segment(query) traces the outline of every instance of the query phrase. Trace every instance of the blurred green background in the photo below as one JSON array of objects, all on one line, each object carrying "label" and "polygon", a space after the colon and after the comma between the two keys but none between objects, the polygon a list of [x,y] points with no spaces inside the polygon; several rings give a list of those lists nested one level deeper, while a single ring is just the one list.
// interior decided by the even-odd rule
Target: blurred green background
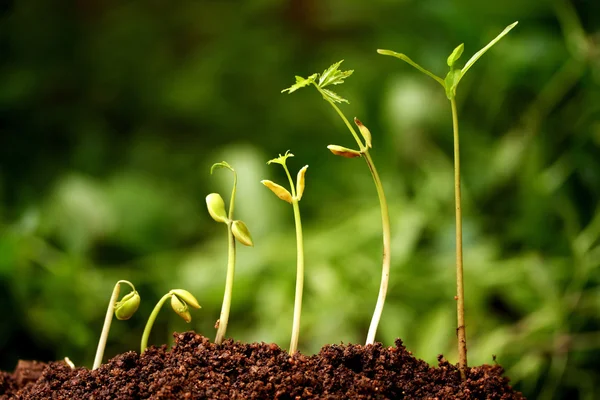
[{"label": "blurred green background", "polygon": [[51,360],[68,356],[78,365],[91,366],[111,290],[118,279],[132,280],[143,298],[140,310],[129,322],[114,321],[104,359],[138,347],[145,319],[161,295],[173,288],[188,288],[203,305],[189,326],[167,309],[162,310],[151,336],[151,344],[171,343],[171,332],[191,329],[213,338],[225,284],[226,228],[209,218],[203,197],[218,190],[228,202],[232,175],[225,170],[209,175],[210,164],[226,159],[239,173],[236,216],[248,224],[256,245],[251,249],[240,246],[228,336],[244,341],[275,342],[285,348],[289,345],[295,278],[295,243],[292,209],[260,184],[261,178],[284,182],[282,170],[265,162],[290,148],[296,156],[288,163],[293,173],[308,163],[306,192],[301,203],[306,241],[306,280],[300,349],[310,355],[327,343],[364,342],[380,283],[381,229],[376,191],[364,162],[333,157],[325,148],[327,144],[354,145],[344,125],[313,88],[285,96],[279,92],[293,83],[295,76],[319,72],[340,59],[356,73],[335,90],[352,103],[342,107],[348,117],[358,116],[373,132],[373,157],[382,177],[390,206],[393,242],[391,283],[377,339],[390,346],[398,336],[414,354],[435,365],[439,352],[455,363],[454,228],[451,116],[448,101],[439,85],[398,60],[376,54],[377,47],[403,52],[443,77],[446,58],[459,43],[465,42],[464,61],[516,19],[521,23],[472,68],[457,90],[461,125],[467,330],[470,365],[492,363],[495,354],[517,388],[533,399],[599,399],[600,395],[600,1],[399,1],[383,0],[273,1],[21,1],[1,0],[0,11],[0,368],[11,371],[19,358]]}]

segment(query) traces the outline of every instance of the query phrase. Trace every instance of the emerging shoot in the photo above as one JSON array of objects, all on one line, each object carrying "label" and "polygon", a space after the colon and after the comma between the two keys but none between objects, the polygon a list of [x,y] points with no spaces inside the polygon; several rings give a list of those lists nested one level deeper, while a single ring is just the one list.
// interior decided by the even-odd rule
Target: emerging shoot
[{"label": "emerging shoot", "polygon": [[153,310],[148,320],[144,330],[141,342],[141,354],[145,351],[148,346],[148,341],[151,329],[161,308],[166,301],[170,299],[173,310],[177,314],[188,323],[191,321],[191,316],[188,305],[199,310],[201,307],[195,297],[188,291],[181,289],[175,289],[170,291],[161,298]]},{"label": "emerging shoot", "polygon": [[[92,369],[97,369],[101,364],[112,320],[113,312],[118,320],[128,320],[137,310],[140,303],[140,297],[134,286],[131,282],[124,280],[119,280],[114,287],[109,303],[105,319],[94,362]],[[120,291],[120,284],[124,283],[130,286],[132,291],[125,296],[119,301],[117,301]]]},{"label": "emerging shoot", "polygon": [[304,255],[303,238],[299,204],[304,192],[305,184],[305,175],[308,165],[300,169],[297,175],[296,185],[294,185],[292,178],[286,165],[287,158],[294,156],[288,150],[284,155],[268,161],[268,164],[275,163],[282,165],[288,178],[291,192],[279,185],[269,180],[260,181],[281,199],[292,204],[293,208],[296,228],[297,250],[297,272],[295,294],[294,311],[292,333],[289,353],[294,354],[297,350],[299,336],[302,302],[304,275]]},{"label": "emerging shoot", "polygon": [[313,85],[327,102],[331,105],[343,121],[359,147],[359,151],[336,145],[329,145],[328,148],[333,154],[348,158],[364,158],[371,173],[374,181],[379,199],[381,212],[383,236],[383,249],[382,274],[378,298],[367,336],[366,344],[373,344],[383,309],[388,288],[391,259],[391,234],[388,208],[381,180],[369,152],[372,147],[372,139],[370,131],[356,117],[354,121],[365,143],[363,143],[355,130],[336,103],[349,103],[347,100],[325,87],[329,85],[338,85],[343,83],[345,79],[352,74],[354,70],[344,71],[338,70],[343,60],[334,64],[320,74],[316,73],[306,78],[296,76],[296,83],[282,92],[292,93],[305,86]]},{"label": "emerging shoot", "polygon": [[462,218],[461,203],[459,135],[457,109],[455,98],[457,86],[465,74],[480,57],[519,23],[515,22],[508,26],[495,38],[470,58],[461,70],[454,65],[462,55],[464,48],[464,43],[457,46],[449,56],[446,61],[449,71],[444,79],[427,70],[412,60],[404,54],[386,50],[377,50],[378,54],[393,56],[404,61],[436,81],[444,88],[446,95],[450,102],[452,115],[454,143],[454,164],[455,198],[456,240],[456,274],[457,326],[459,362],[459,368],[463,381],[466,377],[467,365],[467,352],[464,307],[463,260],[462,245]]},{"label": "emerging shoot", "polygon": [[237,173],[227,162],[223,162],[214,164],[211,168],[211,175],[215,168],[225,168],[231,170],[234,176],[234,179],[230,202],[229,213],[226,213],[224,201],[220,195],[216,193],[209,194],[206,198],[208,212],[215,221],[226,224],[228,232],[228,258],[226,282],[224,297],[222,305],[215,343],[220,344],[223,342],[227,328],[231,305],[232,293],[236,259],[236,239],[245,246],[253,246],[253,242],[249,231],[245,223],[239,220],[234,220],[233,217],[237,180]]}]

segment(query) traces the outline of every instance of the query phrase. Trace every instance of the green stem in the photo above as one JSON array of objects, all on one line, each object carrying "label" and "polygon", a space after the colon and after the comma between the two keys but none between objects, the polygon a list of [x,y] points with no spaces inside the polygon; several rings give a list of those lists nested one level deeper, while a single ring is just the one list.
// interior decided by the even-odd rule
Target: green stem
[{"label": "green stem", "polygon": [[148,341],[151,329],[161,308],[167,299],[168,300],[172,295],[172,292],[170,291],[162,297],[156,305],[153,310],[148,320],[144,330],[141,342],[141,350],[140,354],[144,353],[144,352],[148,346]]},{"label": "green stem", "polygon": [[234,194],[232,194],[232,199],[230,207],[230,219],[227,224],[228,230],[228,262],[227,269],[226,284],[222,307],[219,320],[217,333],[215,341],[216,344],[221,344],[223,341],[226,333],[230,311],[234,278],[236,258],[236,245],[235,238],[232,232],[232,220],[233,198]]},{"label": "green stem", "polygon": [[454,169],[455,191],[455,207],[456,229],[456,285],[457,293],[456,297],[457,305],[457,330],[458,342],[459,368],[462,380],[466,380],[467,360],[467,351],[465,321],[464,308],[464,290],[463,267],[462,223],[460,175],[460,159],[459,136],[458,121],[456,101],[452,97],[451,102],[453,125],[454,149]]},{"label": "green stem", "polygon": [[304,254],[303,237],[301,219],[299,204],[296,194],[295,187],[292,178],[286,165],[283,166],[290,183],[296,231],[297,247],[297,270],[295,296],[293,322],[292,333],[289,351],[290,354],[294,354],[297,350],[299,338],[303,292],[304,278]]},{"label": "green stem", "polygon": [[359,146],[365,160],[373,178],[376,188],[380,204],[382,222],[383,246],[382,273],[378,298],[367,336],[366,344],[373,344],[381,317],[388,289],[391,260],[391,232],[388,206],[381,180],[371,157],[367,146],[363,145],[353,127],[338,106],[333,102],[324,97],[335,110],[342,119],[350,131]]},{"label": "green stem", "polygon": [[97,369],[101,365],[103,356],[105,349],[107,340],[111,325],[114,312],[114,308],[118,298],[120,291],[120,284],[123,283],[127,284],[132,287],[133,291],[135,291],[135,287],[129,281],[123,280],[119,280],[116,284],[113,290],[112,294],[110,298],[104,323],[96,353],[92,369]]}]

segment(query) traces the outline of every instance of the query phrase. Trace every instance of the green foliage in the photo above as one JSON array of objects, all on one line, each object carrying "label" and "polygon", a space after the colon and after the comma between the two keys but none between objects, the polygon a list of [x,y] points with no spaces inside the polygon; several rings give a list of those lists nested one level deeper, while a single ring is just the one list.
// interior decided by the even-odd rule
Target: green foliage
[{"label": "green foliage", "polygon": [[313,354],[325,343],[362,342],[372,310],[372,297],[379,284],[380,229],[370,179],[363,166],[315,151],[346,137],[341,123],[308,92],[286,99],[279,92],[297,72],[318,71],[343,57],[356,71],[341,94],[351,100],[346,112],[360,117],[374,133],[374,151],[389,199],[392,228],[393,272],[378,339],[388,346],[399,336],[410,350],[434,365],[438,353],[456,362],[452,284],[454,254],[452,206],[452,148],[445,95],[411,70],[373,54],[374,47],[401,49],[443,78],[449,51],[464,40],[467,52],[482,47],[511,21],[520,20],[518,34],[508,35],[477,62],[461,85],[457,101],[461,119],[467,315],[470,364],[491,363],[494,353],[517,388],[533,399],[597,398],[599,381],[600,283],[598,278],[600,199],[600,136],[597,107],[600,102],[597,31],[600,21],[597,2],[477,2],[461,0],[450,3],[367,1],[323,2],[177,2],[166,5],[131,2],[102,2],[67,8],[38,0],[15,3],[2,15],[4,38],[0,86],[0,298],[5,323],[0,324],[1,368],[12,372],[19,358],[53,360],[69,357],[78,365],[92,364],[110,290],[118,279],[130,279],[145,299],[129,321],[112,325],[104,359],[136,348],[153,300],[177,286],[202,295],[203,315],[187,325],[173,312],[161,314],[152,330],[151,343],[168,343],[173,331],[192,329],[212,338],[222,302],[226,260],[223,225],[213,222],[202,199],[209,192],[229,193],[232,178],[227,174],[206,175],[213,161],[227,159],[240,173],[236,213],[252,230],[255,248],[240,247],[229,335],[237,340],[288,343],[294,285],[295,242],[289,206],[256,183],[263,176],[280,183],[282,177],[263,160],[290,146],[311,166],[310,187],[302,199],[307,265],[300,351]]}]

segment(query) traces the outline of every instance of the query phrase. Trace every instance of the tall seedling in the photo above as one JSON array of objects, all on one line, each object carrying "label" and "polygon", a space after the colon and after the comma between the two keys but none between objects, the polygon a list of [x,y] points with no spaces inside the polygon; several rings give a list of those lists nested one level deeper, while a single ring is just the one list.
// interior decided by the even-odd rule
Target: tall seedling
[{"label": "tall seedling", "polygon": [[400,59],[432,78],[444,88],[447,97],[450,102],[453,125],[454,147],[454,170],[455,192],[456,243],[456,273],[457,327],[459,362],[459,368],[462,379],[466,379],[467,363],[467,353],[464,306],[463,262],[462,245],[462,222],[460,176],[460,166],[459,135],[457,109],[455,97],[458,84],[466,73],[480,57],[519,23],[515,22],[507,27],[495,38],[471,57],[461,69],[457,68],[455,64],[462,54],[464,49],[464,43],[457,46],[447,59],[449,70],[444,80],[416,63],[404,54],[388,50],[376,50],[379,54],[392,56]]},{"label": "tall seedling", "polygon": [[336,103],[349,103],[348,101],[331,90],[326,86],[342,84],[346,78],[352,74],[354,70],[342,71],[338,70],[343,60],[332,65],[321,74],[316,73],[306,78],[296,76],[296,83],[282,92],[292,93],[305,86],[313,85],[323,97],[333,108],[344,122],[357,144],[360,150],[355,150],[336,145],[329,145],[328,148],[333,154],[349,158],[361,157],[365,160],[374,180],[380,204],[383,233],[383,256],[382,275],[378,297],[374,313],[369,328],[366,344],[373,344],[383,309],[388,287],[391,258],[391,237],[388,207],[381,180],[368,150],[372,147],[370,131],[356,117],[354,120],[364,140],[364,144],[360,139],[354,128],[340,109]]}]

